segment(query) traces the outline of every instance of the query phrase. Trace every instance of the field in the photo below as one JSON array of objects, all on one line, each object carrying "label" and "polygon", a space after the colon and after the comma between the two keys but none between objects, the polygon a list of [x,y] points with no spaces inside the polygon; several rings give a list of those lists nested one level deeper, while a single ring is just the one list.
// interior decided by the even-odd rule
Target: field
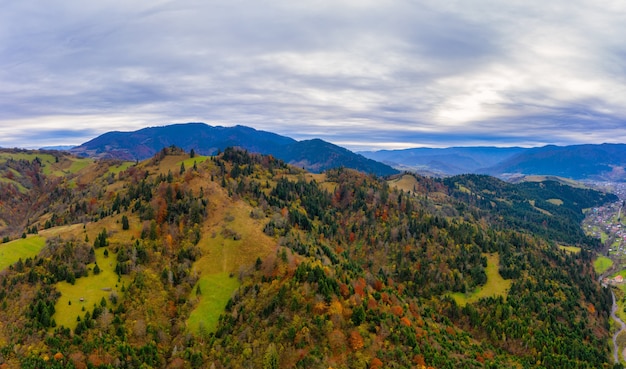
[{"label": "field", "polygon": [[[187,323],[189,328],[192,332],[198,332],[201,326],[209,332],[215,331],[219,316],[223,311],[228,301],[239,285],[238,277],[240,272],[244,272],[252,268],[257,258],[263,259],[271,253],[275,248],[276,241],[262,232],[264,222],[250,218],[251,207],[241,202],[232,202],[227,199],[212,211],[211,227],[204,231],[205,235],[199,244],[204,255],[194,265],[194,270],[200,274],[200,278],[190,295],[190,300],[197,300],[197,305],[190,315]],[[199,284],[201,294],[195,294]]]},{"label": "field", "polygon": [[579,188],[587,188],[589,187],[580,182],[570,179],[556,176],[544,175],[527,175],[529,176],[524,176],[522,180],[525,182],[540,182],[549,181],[549,180],[558,182],[572,187]]},{"label": "field", "polygon": [[392,180],[388,182],[391,186],[394,186],[406,192],[411,191],[412,193],[417,182],[415,178],[411,175],[403,175],[402,177]]},{"label": "field", "polygon": [[593,265],[595,270],[597,274],[601,274],[605,272],[607,270],[613,265],[613,261],[609,258],[604,256],[598,256],[596,260],[594,261]]},{"label": "field", "polygon": [[111,166],[108,171],[108,173],[111,173],[116,175],[125,170],[136,164],[133,162],[124,162],[120,164],[115,166]]},{"label": "field", "polygon": [[115,254],[110,253],[107,259],[104,255],[105,248],[100,248],[95,250],[97,263],[101,271],[99,275],[94,275],[92,271],[95,264],[88,264],[89,276],[76,279],[75,285],[65,282],[61,282],[57,283],[56,287],[61,294],[55,306],[55,315],[53,316],[58,326],[64,326],[73,329],[77,323],[77,316],[84,316],[85,312],[93,310],[94,305],[99,304],[103,296],[109,305],[112,304],[107,300],[111,293],[116,292],[122,297],[121,289],[123,285],[129,283],[126,277],[119,279],[115,271]]},{"label": "field", "polygon": [[24,239],[19,239],[2,244],[0,244],[0,270],[2,270],[17,262],[20,258],[23,260],[34,257],[42,250],[45,245],[45,238],[40,236],[30,236]]},{"label": "field", "polygon": [[580,247],[572,246],[566,246],[560,245],[559,248],[567,252],[576,254],[580,253],[581,249]]},{"label": "field", "polygon": [[199,156],[197,155],[193,158],[189,158],[181,161],[182,165],[183,163],[184,165],[187,170],[193,168],[194,163],[196,163],[196,165],[199,165],[205,161],[210,159],[212,157],[208,156]]},{"label": "field", "polygon": [[499,253],[494,253],[492,254],[484,254],[487,258],[487,268],[486,266],[487,281],[485,285],[476,289],[475,291],[466,294],[460,293],[454,293],[451,295],[459,306],[464,306],[468,303],[472,303],[484,297],[497,296],[506,296],[511,285],[511,280],[506,280],[501,277],[498,271],[499,267]]},{"label": "field", "polygon": [[[226,272],[206,274],[199,280],[190,297],[190,301],[198,300],[198,305],[189,316],[187,324],[188,328],[193,332],[200,332],[206,329],[207,332],[214,331],[217,325],[219,317],[224,311],[225,306],[235,290],[239,287],[240,284],[237,278],[232,276]],[[199,285],[200,290],[200,294],[195,294]]]},{"label": "field", "polygon": [[554,199],[548,199],[547,202],[551,203],[558,206],[563,205],[563,201],[560,199],[552,198]]}]

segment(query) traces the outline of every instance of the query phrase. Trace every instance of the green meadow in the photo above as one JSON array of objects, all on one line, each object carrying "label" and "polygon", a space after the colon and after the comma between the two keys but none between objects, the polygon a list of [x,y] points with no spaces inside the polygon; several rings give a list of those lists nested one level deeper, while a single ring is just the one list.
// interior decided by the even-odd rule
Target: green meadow
[{"label": "green meadow", "polygon": [[609,258],[604,256],[598,256],[596,260],[594,261],[593,265],[595,270],[597,274],[602,274],[607,270],[613,265],[613,261]]},{"label": "green meadow", "polygon": [[73,329],[77,324],[77,316],[83,317],[87,311],[92,312],[94,305],[100,305],[102,297],[107,301],[107,306],[111,306],[109,299],[110,294],[117,292],[120,299],[123,294],[121,292],[122,286],[128,285],[128,277],[123,277],[119,278],[115,272],[116,256],[112,251],[107,258],[103,255],[106,248],[100,248],[95,250],[97,264],[101,270],[98,275],[93,274],[93,269],[96,264],[88,264],[89,276],[78,278],[73,285],[64,281],[57,283],[56,288],[62,294],[55,305],[55,315],[53,316],[58,326],[63,326]]},{"label": "green meadow", "polygon": [[108,173],[111,173],[115,175],[119,174],[121,172],[126,170],[136,164],[133,162],[124,162],[120,164],[119,165],[111,166],[108,171]]},{"label": "green meadow", "polygon": [[193,166],[195,162],[197,166],[198,165],[210,159],[210,156],[199,156],[197,155],[193,158],[189,158],[181,161],[182,165],[183,163],[185,167],[185,169],[189,169],[193,167]]},{"label": "green meadow", "polygon": [[493,296],[506,296],[511,285],[512,281],[503,279],[498,272],[500,259],[498,253],[494,253],[490,254],[484,254],[487,258],[487,265],[486,269],[487,281],[485,285],[477,288],[477,289],[470,293],[459,293],[461,292],[450,294],[459,306],[464,306],[468,303],[472,303],[479,300],[481,298]]},{"label": "green meadow", "polygon": [[21,258],[23,261],[27,258],[31,258],[39,254],[39,252],[45,247],[45,238],[40,236],[30,236],[24,239],[19,239],[5,243],[0,244],[0,270],[2,270],[17,262]]},{"label": "green meadow", "polygon": [[[197,333],[201,331],[201,326],[208,332],[213,332],[217,326],[218,321],[234,291],[238,288],[240,283],[236,277],[230,276],[230,273],[224,272],[219,273],[205,274],[200,278],[190,297],[191,302],[195,299],[199,302],[188,318],[187,325],[190,331]],[[198,287],[200,288],[199,294]]]}]

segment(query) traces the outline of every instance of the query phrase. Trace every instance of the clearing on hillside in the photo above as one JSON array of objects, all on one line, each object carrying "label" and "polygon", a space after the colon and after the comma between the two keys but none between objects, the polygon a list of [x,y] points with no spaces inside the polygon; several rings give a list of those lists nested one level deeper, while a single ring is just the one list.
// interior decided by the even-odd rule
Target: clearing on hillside
[{"label": "clearing on hillside", "polygon": [[505,280],[498,272],[500,260],[498,253],[494,253],[490,254],[482,254],[487,257],[487,268],[486,266],[487,281],[485,285],[478,288],[473,292],[464,294],[459,292],[451,294],[451,295],[459,306],[464,306],[468,303],[472,303],[479,300],[480,298],[494,296],[502,296],[506,297],[512,282],[511,280]]},{"label": "clearing on hillside", "polygon": [[406,174],[396,179],[394,179],[388,182],[390,186],[394,186],[406,192],[411,192],[415,191],[415,187],[417,183],[417,181],[415,177],[411,175]]},{"label": "clearing on hillside", "polygon": [[577,254],[581,252],[581,248],[579,247],[573,246],[569,246],[559,245],[559,248],[569,253],[572,253]]},{"label": "clearing on hillside", "polygon": [[96,263],[87,265],[90,274],[86,277],[77,278],[74,285],[64,281],[57,283],[56,287],[61,294],[55,305],[55,313],[53,317],[58,326],[64,326],[71,329],[75,328],[77,324],[77,317],[83,317],[86,311],[92,312],[94,305],[100,304],[103,297],[106,301],[108,306],[111,307],[113,303],[108,299],[113,293],[122,296],[121,290],[122,286],[129,284],[129,276],[118,277],[115,271],[116,258],[116,254],[110,253],[108,257],[104,257],[104,251],[108,248],[99,248],[95,250],[97,264],[100,269],[100,273],[96,275],[92,272]]}]

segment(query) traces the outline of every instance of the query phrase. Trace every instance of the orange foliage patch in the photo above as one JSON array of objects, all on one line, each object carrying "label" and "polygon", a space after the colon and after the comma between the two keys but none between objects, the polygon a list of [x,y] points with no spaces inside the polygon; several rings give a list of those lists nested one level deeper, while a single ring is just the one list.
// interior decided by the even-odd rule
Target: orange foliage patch
[{"label": "orange foliage patch", "polygon": [[404,311],[402,307],[398,305],[394,305],[391,309],[391,312],[395,315],[399,317],[403,315],[404,315]]},{"label": "orange foliage patch", "polygon": [[377,291],[381,291],[383,287],[383,283],[379,280],[376,280],[374,283],[373,288]]},{"label": "orange foliage patch", "polygon": [[314,307],[314,312],[319,315],[326,313],[328,307],[325,302],[321,301],[317,303],[316,303]]},{"label": "orange foliage patch", "polygon": [[403,324],[405,326],[409,327],[411,326],[411,322],[408,318],[404,317],[403,316],[400,320],[401,324]]},{"label": "orange foliage patch", "polygon": [[334,315],[332,314],[342,315],[343,309],[342,303],[341,302],[337,300],[333,300],[330,304],[329,308],[328,309],[329,314]]},{"label": "orange foliage patch", "polygon": [[423,355],[419,354],[413,357],[413,362],[419,367],[424,366],[426,365],[425,360]]},{"label": "orange foliage patch", "polygon": [[391,305],[392,302],[390,296],[385,292],[384,291],[381,295],[381,298],[382,302],[387,303],[385,304]]},{"label": "orange foliage patch", "polygon": [[420,339],[426,335],[426,331],[419,327],[415,327],[416,338]]},{"label": "orange foliage patch", "polygon": [[360,349],[364,346],[364,341],[362,337],[358,331],[354,330],[350,333],[349,343],[350,341],[350,346],[352,350],[356,351]]},{"label": "orange foliage patch", "polygon": [[373,358],[371,362],[369,368],[372,369],[378,369],[383,367],[383,363],[380,359],[376,358]]},{"label": "orange foliage patch", "polygon": [[399,284],[397,287],[398,294],[401,295],[403,294],[405,288],[404,284]]},{"label": "orange foliage patch", "polygon": [[588,313],[595,314],[596,310],[593,304],[590,303],[588,306],[588,310],[590,312]]},{"label": "orange foliage patch", "polygon": [[339,287],[340,293],[344,298],[347,298],[349,296],[350,292],[348,285],[344,284],[345,283],[340,283]]},{"label": "orange foliage patch", "polygon": [[362,297],[365,296],[365,292],[364,291],[366,284],[366,283],[365,279],[361,277],[354,282],[354,287],[355,293]]},{"label": "orange foliage patch", "polygon": [[369,298],[367,304],[368,309],[376,309],[378,306],[378,302],[373,298]]},{"label": "orange foliage patch", "polygon": [[339,353],[343,351],[345,347],[346,341],[344,333],[341,330],[335,329],[329,334],[328,340],[329,338],[329,343],[333,352],[335,354]]},{"label": "orange foliage patch", "polygon": [[484,357],[480,354],[482,353],[476,353],[476,361],[481,362],[479,363],[484,363],[485,361]]}]

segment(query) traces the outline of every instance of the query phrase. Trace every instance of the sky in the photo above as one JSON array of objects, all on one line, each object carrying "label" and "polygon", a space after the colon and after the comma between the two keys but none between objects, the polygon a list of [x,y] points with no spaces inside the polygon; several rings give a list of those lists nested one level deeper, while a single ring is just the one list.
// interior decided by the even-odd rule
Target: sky
[{"label": "sky", "polygon": [[301,0],[175,0],[100,0],[0,0],[0,147],[36,147],[80,144],[108,131],[132,131],[146,127],[188,122],[204,122],[213,126],[245,125],[302,140],[320,138],[355,151],[418,147],[566,145],[588,143],[626,143],[626,5],[620,0],[462,0]]}]

